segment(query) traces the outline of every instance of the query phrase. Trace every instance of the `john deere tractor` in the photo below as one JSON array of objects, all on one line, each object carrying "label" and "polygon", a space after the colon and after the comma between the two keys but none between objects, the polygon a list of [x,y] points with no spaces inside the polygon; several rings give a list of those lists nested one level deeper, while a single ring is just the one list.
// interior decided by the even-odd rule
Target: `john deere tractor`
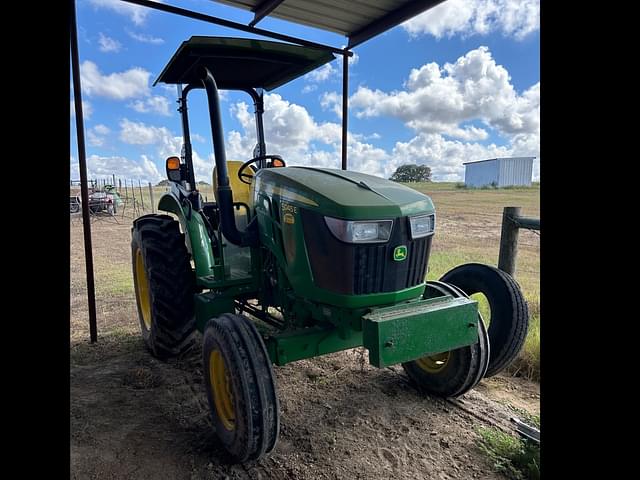
[{"label": "john deere tractor", "polygon": [[[401,184],[353,171],[285,165],[296,161],[267,153],[263,125],[263,94],[334,59],[333,54],[318,49],[260,40],[194,36],[180,46],[155,82],[177,85],[184,138],[182,155],[166,159],[166,172],[171,189],[159,199],[158,209],[174,215],[144,215],[135,220],[132,229],[132,264],[142,337],[151,353],[162,360],[182,354],[194,344],[194,331],[202,332],[204,382],[217,438],[235,461],[255,460],[275,448],[279,430],[279,405],[272,367],[360,346],[367,348],[370,364],[380,368],[400,364],[418,389],[427,394],[451,398],[464,394],[486,376],[495,374],[507,366],[521,350],[528,326],[528,312],[519,287],[509,275],[487,265],[469,264],[455,268],[438,281],[424,281],[437,219],[431,198]],[[251,160],[227,162],[218,93],[220,89],[245,91],[254,103],[257,142]],[[206,90],[215,158],[213,177],[215,202],[205,202],[196,187],[189,130],[187,96],[194,89]],[[480,292],[486,296],[492,313],[488,332],[479,313],[477,302],[468,296]]]}]

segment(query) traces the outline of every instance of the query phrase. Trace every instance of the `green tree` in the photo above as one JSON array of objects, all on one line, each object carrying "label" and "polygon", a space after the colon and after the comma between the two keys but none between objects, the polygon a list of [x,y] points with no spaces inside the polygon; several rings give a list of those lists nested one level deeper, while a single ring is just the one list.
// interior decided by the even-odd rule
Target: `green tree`
[{"label": "green tree", "polygon": [[390,178],[390,180],[398,182],[424,182],[431,181],[431,171],[430,167],[423,165],[407,164],[399,167]]}]

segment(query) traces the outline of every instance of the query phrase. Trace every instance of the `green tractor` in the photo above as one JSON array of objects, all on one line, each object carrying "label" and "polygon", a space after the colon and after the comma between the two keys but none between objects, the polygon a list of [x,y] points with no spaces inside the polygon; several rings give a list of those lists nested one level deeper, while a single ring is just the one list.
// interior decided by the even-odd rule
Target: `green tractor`
[{"label": "green tractor", "polygon": [[[162,360],[182,354],[194,344],[194,331],[201,331],[205,386],[217,438],[235,461],[255,460],[274,449],[279,431],[279,406],[272,366],[361,346],[368,350],[370,365],[381,368],[400,363],[415,386],[426,394],[456,398],[475,386],[482,378],[504,369],[521,350],[528,326],[528,309],[517,284],[507,274],[487,265],[469,264],[455,268],[438,281],[425,281],[436,216],[431,198],[403,185],[377,177],[345,170],[287,166],[280,156],[266,153],[263,123],[263,91],[273,89],[334,59],[333,53],[318,49],[267,41],[234,38],[195,37],[183,42],[155,82],[177,85],[184,140],[182,156],[168,158],[165,167],[171,190],[159,199],[158,209],[175,215],[144,215],[135,220],[132,229],[132,265],[142,337],[151,353]],[[213,179],[216,202],[204,202],[195,185],[186,98],[191,89],[206,90],[215,156]],[[218,89],[240,90],[249,94],[254,102],[257,142],[252,159],[243,163],[226,159]],[[487,297],[492,313],[488,331],[479,313],[477,302],[468,296],[480,291]]]}]

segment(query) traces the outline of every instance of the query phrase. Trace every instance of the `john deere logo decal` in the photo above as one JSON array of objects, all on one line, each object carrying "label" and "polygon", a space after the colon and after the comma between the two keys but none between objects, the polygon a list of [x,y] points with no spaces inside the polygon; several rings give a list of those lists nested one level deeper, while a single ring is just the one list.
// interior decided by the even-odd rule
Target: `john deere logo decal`
[{"label": "john deere logo decal", "polygon": [[393,254],[393,259],[396,261],[402,261],[406,259],[407,255],[407,247],[403,245],[402,245],[395,247]]}]

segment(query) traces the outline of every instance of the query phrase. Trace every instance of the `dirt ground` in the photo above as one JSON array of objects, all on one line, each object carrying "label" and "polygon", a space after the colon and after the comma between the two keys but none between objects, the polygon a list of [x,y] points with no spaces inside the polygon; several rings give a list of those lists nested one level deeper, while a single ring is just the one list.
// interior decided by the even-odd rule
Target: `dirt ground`
[{"label": "dirt ground", "polygon": [[[81,219],[71,219],[71,359],[70,382],[71,477],[79,479],[383,479],[502,479],[476,445],[478,427],[492,426],[512,432],[509,420],[520,409],[539,415],[539,383],[502,375],[483,380],[474,390],[455,401],[419,396],[400,367],[377,369],[369,366],[365,351],[355,349],[275,368],[281,411],[280,437],[275,450],[261,461],[242,465],[229,464],[215,441],[203,385],[199,344],[185,356],[165,363],[156,360],[145,350],[140,337],[131,277],[129,244],[131,220],[126,218],[94,220],[92,224],[96,276],[99,343],[89,344]],[[440,228],[460,229],[455,218],[449,218]],[[492,226],[491,243],[499,236],[499,224]],[[481,223],[485,236],[487,226]]]}]

